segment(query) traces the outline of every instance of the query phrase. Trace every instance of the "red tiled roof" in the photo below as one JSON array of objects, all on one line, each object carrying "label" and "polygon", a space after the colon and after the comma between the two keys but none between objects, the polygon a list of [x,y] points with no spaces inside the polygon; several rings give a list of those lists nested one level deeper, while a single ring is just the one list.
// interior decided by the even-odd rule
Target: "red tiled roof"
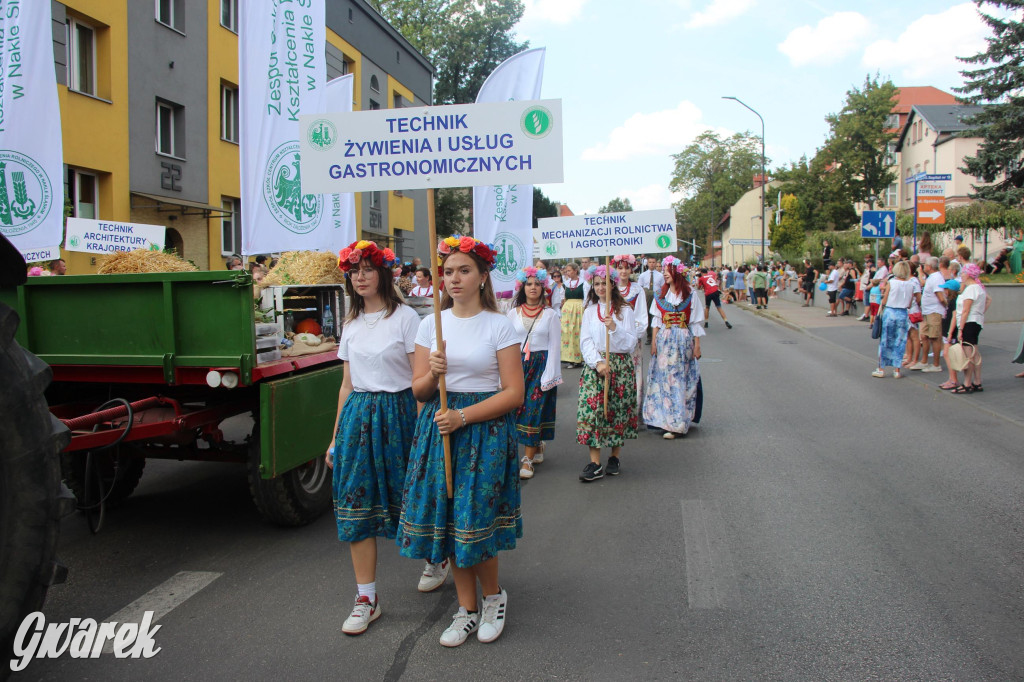
[{"label": "red tiled roof", "polygon": [[909,114],[912,106],[919,105],[931,105],[958,104],[957,98],[953,95],[932,86],[899,87],[894,99],[895,103],[891,111],[894,113]]},{"label": "red tiled roof", "polygon": [[569,207],[565,204],[559,204],[559,217],[564,217],[573,216],[574,214]]}]

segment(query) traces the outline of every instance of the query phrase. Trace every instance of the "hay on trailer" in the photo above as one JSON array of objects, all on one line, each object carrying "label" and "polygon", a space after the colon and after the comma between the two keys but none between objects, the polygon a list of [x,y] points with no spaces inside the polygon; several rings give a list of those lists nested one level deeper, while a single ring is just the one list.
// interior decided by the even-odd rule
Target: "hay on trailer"
[{"label": "hay on trailer", "polygon": [[278,262],[255,288],[257,294],[268,286],[326,284],[343,284],[345,280],[344,274],[338,267],[338,257],[335,253],[312,251],[294,251],[283,253]]},{"label": "hay on trailer", "polygon": [[124,252],[117,252],[105,258],[98,270],[98,274],[127,274],[165,272],[181,272],[198,271],[197,267],[191,263],[175,255],[161,251],[151,251],[143,249]]}]

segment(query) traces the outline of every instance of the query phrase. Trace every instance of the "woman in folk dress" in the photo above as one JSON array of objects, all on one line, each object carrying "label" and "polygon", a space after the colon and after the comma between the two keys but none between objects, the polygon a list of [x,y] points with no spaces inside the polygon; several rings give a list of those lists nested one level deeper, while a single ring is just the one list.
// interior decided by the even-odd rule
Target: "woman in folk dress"
[{"label": "woman in folk dress", "polygon": [[[416,423],[398,532],[400,554],[437,563],[450,558],[460,608],[439,640],[444,647],[459,646],[475,631],[480,642],[492,642],[500,636],[505,622],[507,594],[498,583],[498,551],[513,549],[522,533],[517,440],[513,413],[523,404],[524,384],[518,339],[508,318],[499,312],[489,273],[496,265],[496,251],[469,236],[450,237],[437,244],[441,263],[443,345],[437,342],[434,315],[424,317],[417,332],[412,393],[424,404]],[[447,499],[443,436],[450,435],[454,498]],[[443,412],[439,403],[439,377],[446,376],[447,406]],[[482,608],[478,608],[478,581],[483,595]]]},{"label": "woman in folk dress", "polygon": [[[627,439],[636,439],[638,424],[634,365],[631,353],[638,342],[633,311],[623,300],[617,286],[618,274],[610,269],[610,306],[606,305],[605,265],[589,268],[587,275],[591,285],[581,327],[580,346],[585,365],[581,373],[577,417],[577,442],[589,448],[590,461],[579,476],[581,481],[589,483],[606,475],[619,475],[621,449]],[[612,448],[606,466],[601,463],[601,447]],[[607,412],[604,403],[605,376],[609,378]],[[605,360],[607,329],[610,354]]]},{"label": "woman in folk dress", "polygon": [[520,468],[520,478],[528,479],[534,476],[534,465],[544,462],[544,441],[553,440],[556,414],[557,386],[562,383],[560,356],[561,340],[559,315],[547,304],[551,281],[546,270],[529,266],[517,273],[515,306],[508,313],[520,342],[525,383],[525,397],[523,405],[516,411],[516,425],[519,441],[525,449]]},{"label": "woman in folk dress", "polygon": [[579,266],[573,261],[562,268],[564,274],[563,279],[564,297],[561,308],[561,361],[568,363],[570,367],[579,366],[583,361],[579,345],[581,324],[584,309],[585,283],[580,277]]},{"label": "woman in folk dress", "polygon": [[686,275],[686,268],[676,257],[668,256],[663,261],[665,284],[651,305],[652,325],[655,331],[651,346],[652,358],[643,406],[643,420],[647,426],[664,429],[663,438],[670,440],[687,433],[693,423],[699,422],[703,401],[698,360],[701,356],[700,339],[704,334],[704,305],[694,296]]},{"label": "woman in folk dress", "polygon": [[[648,328],[647,299],[645,291],[636,283],[631,281],[631,276],[637,261],[634,255],[617,255],[611,261],[618,273],[618,289],[624,300],[634,311],[638,339],[643,339]],[[635,368],[636,380],[637,406],[638,414],[642,407],[644,386],[644,375],[642,354],[642,343],[638,342],[632,354]]]}]

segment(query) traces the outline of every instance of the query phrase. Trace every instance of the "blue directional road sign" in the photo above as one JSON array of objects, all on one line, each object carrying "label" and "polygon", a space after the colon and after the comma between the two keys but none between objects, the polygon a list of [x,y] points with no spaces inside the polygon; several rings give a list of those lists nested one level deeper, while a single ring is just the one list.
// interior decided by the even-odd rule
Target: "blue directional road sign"
[{"label": "blue directional road sign", "polygon": [[862,238],[892,239],[895,235],[896,215],[896,211],[864,211],[862,215],[862,225],[861,234]]}]

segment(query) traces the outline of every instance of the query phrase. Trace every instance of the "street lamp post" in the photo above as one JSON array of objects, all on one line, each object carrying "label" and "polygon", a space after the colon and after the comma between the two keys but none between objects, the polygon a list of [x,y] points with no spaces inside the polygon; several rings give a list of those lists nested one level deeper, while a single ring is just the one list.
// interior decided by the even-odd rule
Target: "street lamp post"
[{"label": "street lamp post", "polygon": [[765,261],[766,252],[765,219],[765,183],[766,179],[765,174],[765,125],[763,117],[754,109],[736,97],[732,96],[723,96],[723,99],[734,100],[758,116],[761,122],[762,127],[761,144],[761,170],[760,187],[761,191],[760,214],[759,218],[761,223],[761,260]]}]

